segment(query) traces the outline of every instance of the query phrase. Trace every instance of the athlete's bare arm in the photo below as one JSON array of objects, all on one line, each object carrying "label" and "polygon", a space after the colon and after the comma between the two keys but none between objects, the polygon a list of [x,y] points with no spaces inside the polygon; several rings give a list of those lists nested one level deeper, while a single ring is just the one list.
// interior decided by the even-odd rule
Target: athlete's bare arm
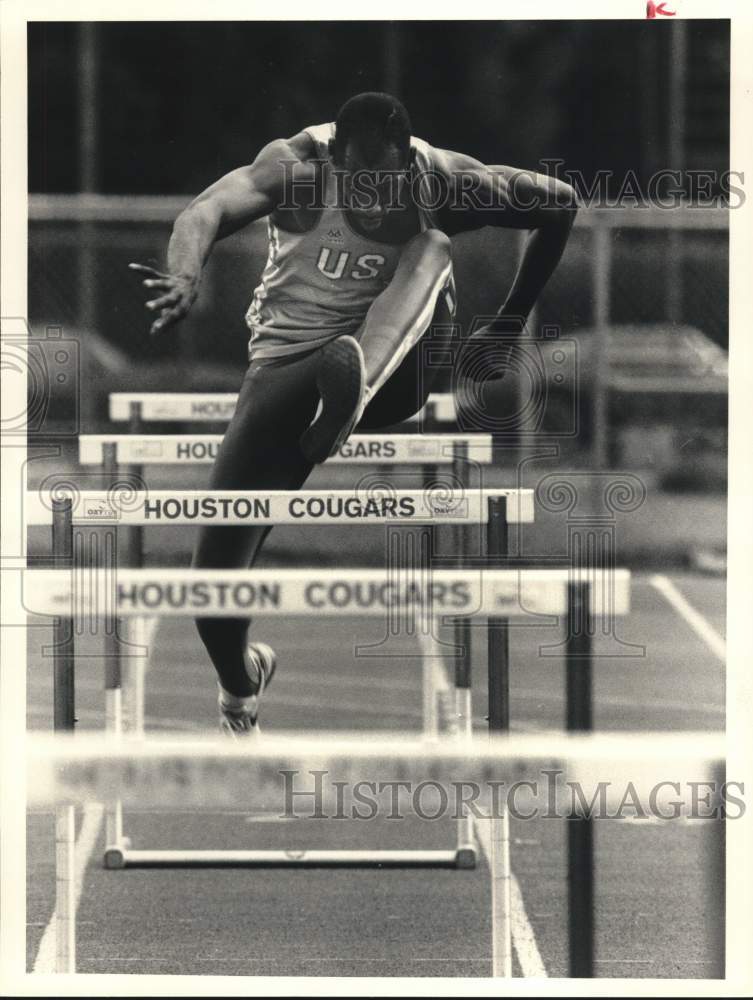
[{"label": "athlete's bare arm", "polygon": [[464,154],[437,149],[433,153],[434,165],[444,177],[448,188],[448,199],[441,216],[444,229],[450,234],[491,226],[531,230],[513,285],[499,310],[498,329],[508,332],[525,321],[562,255],[577,211],[577,192],[569,185],[553,177],[502,165],[486,165]]},{"label": "athlete's bare arm", "polygon": [[133,263],[128,266],[144,276],[143,286],[160,294],[148,301],[145,306],[159,317],[151,324],[151,332],[155,334],[183,319],[197,297],[203,268],[215,242],[269,214],[283,201],[286,188],[292,181],[293,171],[297,182],[314,154],[314,144],[305,132],[291,138],[276,140],[265,146],[251,164],[237,169],[222,177],[194,199],[175,221],[167,252],[167,274],[141,264]]}]

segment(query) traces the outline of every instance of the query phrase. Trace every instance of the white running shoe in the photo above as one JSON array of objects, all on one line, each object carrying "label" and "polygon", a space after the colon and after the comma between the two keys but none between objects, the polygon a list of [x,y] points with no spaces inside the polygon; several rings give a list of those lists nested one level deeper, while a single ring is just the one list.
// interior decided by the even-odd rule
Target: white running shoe
[{"label": "white running shoe", "polygon": [[255,642],[247,645],[244,657],[246,669],[250,680],[257,688],[256,692],[250,696],[243,698],[236,697],[225,691],[219,683],[218,705],[220,714],[220,727],[222,732],[234,738],[256,737],[259,733],[258,716],[260,699],[272,679],[276,668],[276,655],[273,649],[265,643]]}]

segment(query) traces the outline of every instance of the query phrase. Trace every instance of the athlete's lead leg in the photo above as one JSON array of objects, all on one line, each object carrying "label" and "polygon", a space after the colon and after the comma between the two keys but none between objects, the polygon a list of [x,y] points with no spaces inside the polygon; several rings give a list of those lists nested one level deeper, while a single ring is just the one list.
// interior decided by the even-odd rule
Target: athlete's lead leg
[{"label": "athlete's lead leg", "polygon": [[366,376],[366,402],[374,396],[429,327],[439,294],[449,280],[452,268],[450,239],[439,230],[428,230],[415,237],[406,245],[390,285],[375,300],[357,337],[363,352]]},{"label": "athlete's lead leg", "polygon": [[438,297],[451,276],[451,254],[449,238],[439,230],[428,230],[412,238],[406,245],[390,284],[373,302],[355,338],[342,336],[322,349],[316,381],[323,404],[320,414],[300,439],[302,451],[312,463],[324,462],[350,434],[372,398],[396,370],[429,327]]}]

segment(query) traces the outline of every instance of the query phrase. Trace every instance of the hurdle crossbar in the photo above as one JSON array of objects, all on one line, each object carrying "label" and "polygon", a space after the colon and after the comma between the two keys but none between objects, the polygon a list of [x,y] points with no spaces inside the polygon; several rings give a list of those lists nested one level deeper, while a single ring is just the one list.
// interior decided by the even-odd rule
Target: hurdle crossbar
[{"label": "hurdle crossbar", "polygon": [[356,525],[387,523],[423,524],[487,523],[488,514],[487,500],[494,495],[506,498],[505,517],[511,523],[532,523],[534,514],[532,489],[449,489],[440,485],[433,489],[372,490],[368,488],[349,490],[251,491],[161,490],[134,491],[129,489],[28,491],[26,495],[25,520],[29,526],[53,524],[53,501],[66,495],[71,497],[73,523],[94,525],[207,524],[296,524],[309,526],[320,524]]},{"label": "hurdle crossbar", "polygon": [[69,570],[23,569],[23,613],[48,616],[89,615],[94,617],[155,615],[175,617],[234,617],[256,613],[275,615],[383,616],[389,609],[419,616],[428,621],[441,616],[454,617],[502,616],[542,621],[542,616],[566,616],[572,582],[585,583],[590,616],[601,618],[628,614],[630,603],[630,572],[623,569],[603,571],[584,569],[503,569],[433,570],[423,574],[410,569],[402,572],[373,569],[336,570],[315,568],[250,570],[151,569],[106,571],[89,568],[78,574]]},{"label": "hurdle crossbar", "polygon": [[[282,791],[281,773],[306,768],[325,771],[335,780],[355,783],[380,773],[396,780],[488,783],[517,781],[521,775],[559,771],[557,783],[542,785],[540,803],[544,812],[549,804],[568,808],[572,803],[596,801],[610,811],[625,805],[625,784],[654,791],[653,799],[660,808],[679,800],[678,781],[707,775],[709,762],[722,762],[726,754],[726,736],[707,732],[629,732],[594,734],[517,733],[475,737],[467,742],[435,741],[406,737],[390,732],[359,733],[267,734],[262,741],[231,741],[216,737],[127,739],[115,741],[94,733],[31,735],[28,740],[28,802],[33,806],[61,802],[100,801],[116,787],[124,803],[132,807],[223,808]],[[673,782],[656,788],[667,775],[669,764]],[[572,784],[580,785],[583,795],[574,795]],[[610,781],[601,786],[607,771]]]},{"label": "hurdle crossbar", "polygon": [[[466,449],[467,458],[479,464],[489,464],[493,460],[492,437],[488,434],[371,434],[367,435],[353,435],[328,462],[338,464],[385,464],[401,466],[422,463],[437,465],[451,465],[455,459],[455,451],[460,445]],[[126,435],[79,435],[79,462],[83,465],[101,465],[105,463],[107,445],[114,445],[116,464],[143,465],[195,465],[212,464],[216,457],[223,435],[216,434]]]},{"label": "hurdle crossbar", "polygon": [[[109,397],[109,418],[114,422],[130,421],[151,422],[189,421],[194,422],[225,422],[231,419],[237,403],[237,393],[173,393],[148,392],[144,393],[111,393]],[[441,423],[452,423],[455,419],[455,401],[452,393],[438,393],[430,395],[425,407],[417,414],[404,422],[415,422],[425,418]]]}]

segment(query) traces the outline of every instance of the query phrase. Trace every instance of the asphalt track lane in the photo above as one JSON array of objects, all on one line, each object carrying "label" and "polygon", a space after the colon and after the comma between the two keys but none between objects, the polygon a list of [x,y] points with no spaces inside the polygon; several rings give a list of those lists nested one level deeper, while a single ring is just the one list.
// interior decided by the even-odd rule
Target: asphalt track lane
[{"label": "asphalt track lane", "polygon": [[[103,871],[96,848],[88,871],[81,904],[79,958],[81,971],[331,975],[489,975],[488,875],[485,866],[473,873],[446,871]],[[608,822],[599,842],[598,913],[600,976],[708,976],[709,902],[699,876],[710,831],[702,825],[635,821]],[[379,641],[378,623],[367,619],[340,624],[342,646],[332,651],[334,619],[307,619],[304,629],[285,622],[259,620],[259,635],[277,646],[283,665],[264,705],[266,728],[417,730],[420,724],[420,660],[407,665],[402,657],[355,656],[353,635],[362,643]],[[720,728],[723,724],[723,669],[695,635],[644,580],[635,581],[632,616],[619,622],[619,639],[646,646],[646,655],[632,660],[599,656],[595,664],[595,721],[601,729]],[[548,974],[564,974],[566,937],[563,833],[542,821],[513,824],[513,865]],[[157,632],[155,664],[148,677],[147,717],[151,729],[168,717],[172,728],[214,728],[215,716],[211,674],[190,629],[165,621]],[[564,672],[559,659],[540,659],[535,651],[562,639],[558,629],[513,630],[512,713],[516,728],[561,728],[564,720]],[[198,838],[196,846],[230,846],[230,837],[288,844],[298,823],[246,823],[243,817],[141,814],[128,819],[140,845],[167,845],[174,831]],[[37,813],[29,818],[29,956],[31,964],[52,908],[52,818]],[[82,729],[102,720],[101,661],[83,658],[77,677]],[[723,626],[723,580],[672,579],[717,629]],[[51,719],[49,675],[36,657],[29,684],[30,722],[36,728]],[[483,727],[486,708],[484,638],[474,641],[474,713],[476,727]],[[422,824],[422,844],[445,846],[452,840],[450,821],[440,837],[438,824]],[[249,931],[259,925],[264,924],[265,955],[249,946]],[[362,825],[349,823],[344,836],[364,844]],[[176,913],[167,955],[165,934],[154,932]],[[598,643],[597,653],[613,650],[613,639]]]}]

